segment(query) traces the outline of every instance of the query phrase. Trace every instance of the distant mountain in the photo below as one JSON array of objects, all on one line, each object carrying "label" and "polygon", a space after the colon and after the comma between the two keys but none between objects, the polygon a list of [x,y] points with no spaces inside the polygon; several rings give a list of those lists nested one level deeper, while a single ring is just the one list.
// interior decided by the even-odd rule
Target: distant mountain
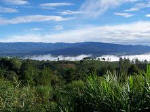
[{"label": "distant mountain", "polygon": [[74,56],[84,54],[90,54],[95,56],[108,55],[124,55],[137,54],[150,53],[150,46],[132,45],[124,45],[105,43],[91,42],[73,43],[35,43],[21,42],[19,43],[0,43],[0,56],[18,56],[37,55],[41,55],[48,54],[55,55]]}]

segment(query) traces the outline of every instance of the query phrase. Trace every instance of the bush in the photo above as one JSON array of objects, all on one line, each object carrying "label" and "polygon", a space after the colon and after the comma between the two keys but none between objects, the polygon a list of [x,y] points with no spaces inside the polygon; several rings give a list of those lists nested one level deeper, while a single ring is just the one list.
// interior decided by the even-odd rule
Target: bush
[{"label": "bush", "polygon": [[62,100],[62,104],[66,105],[64,105],[60,107],[64,107],[63,110],[67,110],[75,112],[79,112],[83,111],[90,112],[96,111],[101,112],[121,112],[119,111],[128,112],[138,112],[148,111],[150,108],[150,84],[149,86],[150,80],[150,75],[145,74],[145,75],[140,74],[135,76],[129,76],[126,81],[122,83],[118,81],[118,79],[115,75],[111,75],[109,74],[104,77],[99,77],[95,75],[91,76],[88,77],[86,82],[82,84],[81,82],[74,82],[66,87],[63,92],[65,96],[66,97],[63,96],[64,99],[66,99],[66,104],[64,104],[65,100]]},{"label": "bush", "polygon": [[37,86],[36,89],[37,95],[40,101],[42,101],[44,103],[45,102],[49,102],[47,101],[51,100],[52,96],[52,90],[53,92],[52,87],[48,86]]},{"label": "bush", "polygon": [[37,98],[35,98],[33,90],[27,87],[28,88],[23,88],[21,89],[17,88],[13,85],[14,84],[8,81],[3,80],[5,79],[0,79],[0,86],[1,84],[0,89],[0,110],[4,112],[6,111],[7,112],[23,111],[24,111],[24,112],[33,108],[30,108],[36,103],[35,100]]}]

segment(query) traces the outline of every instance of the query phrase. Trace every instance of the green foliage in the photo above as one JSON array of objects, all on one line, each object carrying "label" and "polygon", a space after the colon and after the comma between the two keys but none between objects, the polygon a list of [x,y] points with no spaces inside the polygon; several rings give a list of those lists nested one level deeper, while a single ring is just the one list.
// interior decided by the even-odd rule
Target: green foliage
[{"label": "green foliage", "polygon": [[139,74],[140,73],[138,67],[136,65],[132,64],[128,69],[128,74],[132,75],[135,74]]},{"label": "green foliage", "polygon": [[64,74],[63,77],[66,81],[67,82],[72,82],[70,81],[74,80],[75,74],[75,70],[71,68],[68,68],[64,70]]},{"label": "green foliage", "polygon": [[34,92],[33,90],[28,87],[22,88],[23,89],[17,88],[13,85],[13,84],[9,82],[4,80],[5,79],[1,79],[0,82],[0,86],[1,84],[0,89],[0,110],[4,112],[9,112],[24,111],[24,112],[28,110],[32,110],[30,108],[36,103],[34,99],[35,99]]},{"label": "green foliage", "polygon": [[67,89],[66,88],[64,94],[65,92],[67,98],[64,97],[64,99],[67,99],[67,105],[62,102],[64,105],[60,107],[65,107],[61,110],[63,110],[67,109],[69,112],[73,111],[74,112],[91,112],[95,111],[102,112],[121,112],[119,111],[128,112],[138,112],[148,111],[150,108],[150,88],[149,81],[150,76],[147,76],[147,74],[145,75],[129,76],[127,80],[123,84],[118,81],[117,77],[112,75],[108,75],[104,77],[99,77],[94,75],[87,78],[87,81],[79,86],[81,82],[76,82],[69,85]]},{"label": "green foliage", "polygon": [[149,74],[150,74],[150,65],[148,63],[147,66],[146,73]]},{"label": "green foliage", "polygon": [[110,62],[91,60],[83,60],[79,62],[60,61],[56,62],[44,61],[22,60],[15,58],[2,58],[0,61],[0,111],[5,112],[95,112],[146,112],[150,110],[150,65],[145,62],[139,62],[138,60],[131,62],[127,59],[122,59],[118,62]]},{"label": "green foliage", "polygon": [[35,68],[35,64],[34,66],[30,61],[28,61],[24,62],[21,66],[20,73],[20,78],[24,83],[33,85],[34,83],[34,78],[38,75],[38,71],[36,67]]},{"label": "green foliage", "polygon": [[21,66],[21,61],[19,59],[13,58],[8,59],[10,58],[3,58],[1,59],[0,60],[0,68],[3,69],[11,70],[16,72],[17,73],[18,73]]},{"label": "green foliage", "polygon": [[52,88],[53,87],[47,86],[37,86],[36,89],[36,91],[40,101],[44,102],[48,102],[52,97],[52,91],[53,93]]},{"label": "green foliage", "polygon": [[42,69],[40,73],[36,76],[36,83],[39,85],[49,85],[50,86],[51,85],[52,75],[53,75],[51,70],[48,68],[44,67],[44,69]]}]

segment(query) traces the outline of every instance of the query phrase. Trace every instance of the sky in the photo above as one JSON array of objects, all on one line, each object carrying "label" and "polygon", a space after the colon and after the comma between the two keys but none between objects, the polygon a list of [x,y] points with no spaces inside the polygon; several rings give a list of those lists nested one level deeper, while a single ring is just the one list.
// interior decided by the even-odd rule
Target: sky
[{"label": "sky", "polygon": [[67,43],[84,42],[98,42],[113,43],[122,44],[145,45],[149,45],[150,41],[150,0],[0,0],[0,42],[44,42],[48,43],[63,42]]}]

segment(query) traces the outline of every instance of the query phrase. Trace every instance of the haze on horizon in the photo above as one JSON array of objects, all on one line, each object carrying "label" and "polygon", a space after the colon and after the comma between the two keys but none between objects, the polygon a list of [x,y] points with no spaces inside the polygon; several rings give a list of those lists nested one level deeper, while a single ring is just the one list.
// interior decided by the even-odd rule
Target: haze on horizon
[{"label": "haze on horizon", "polygon": [[109,43],[128,44],[132,44],[149,45],[150,41],[150,15],[149,11],[150,7],[150,0],[37,0],[0,0],[0,42],[51,42],[49,43],[60,42],[72,43],[79,42],[104,42]]},{"label": "haze on horizon", "polygon": [[50,54],[44,55],[37,55],[27,56],[23,58],[25,59],[29,59],[43,61],[48,61],[46,60],[53,61],[60,61],[64,60],[69,61],[79,61],[87,58],[88,59],[92,59],[96,60],[105,61],[111,62],[118,61],[121,59],[119,58],[125,59],[129,59],[130,61],[134,61],[138,60],[142,62],[146,61],[150,62],[150,53],[145,53],[147,54],[132,55],[124,55],[120,56],[114,55],[101,55],[103,56],[93,58],[92,55],[88,54],[90,55],[84,55],[84,54],[76,56],[65,56],[61,55],[57,56],[54,56]]}]

